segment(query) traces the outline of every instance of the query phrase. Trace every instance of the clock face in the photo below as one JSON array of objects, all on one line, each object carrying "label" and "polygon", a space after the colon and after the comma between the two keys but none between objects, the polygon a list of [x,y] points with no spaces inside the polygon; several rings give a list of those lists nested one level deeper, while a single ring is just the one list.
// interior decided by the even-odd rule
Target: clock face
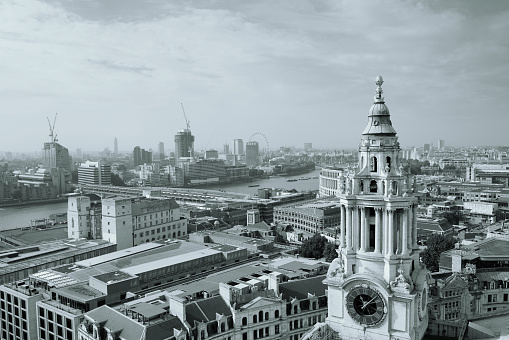
[{"label": "clock face", "polygon": [[346,304],[348,312],[355,321],[363,325],[372,326],[377,324],[382,321],[386,314],[386,306],[383,297],[374,289],[365,284],[363,284],[352,288],[346,297]]}]

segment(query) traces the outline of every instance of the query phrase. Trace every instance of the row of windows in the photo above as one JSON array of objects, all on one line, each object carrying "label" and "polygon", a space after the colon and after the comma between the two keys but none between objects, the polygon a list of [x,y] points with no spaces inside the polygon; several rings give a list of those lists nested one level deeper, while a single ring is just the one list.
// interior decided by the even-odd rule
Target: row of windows
[{"label": "row of windows", "polygon": [[[256,315],[256,314],[252,316],[252,321],[253,323],[262,322],[265,320],[269,320],[270,317],[268,312],[259,311],[258,315]],[[245,326],[246,326],[248,322],[247,317],[243,317],[242,320],[242,325]],[[280,311],[278,310],[277,309],[274,313],[274,318],[279,318],[280,314]]]},{"label": "row of windows", "polygon": [[[1,302],[6,301],[15,305],[21,305],[21,308],[26,309],[26,301],[22,299],[18,299],[18,297],[12,295],[4,292],[5,291],[1,291],[0,294],[0,300],[3,301]],[[2,309],[4,308],[2,305]]]},{"label": "row of windows", "polygon": [[[183,236],[187,233],[184,231],[181,232],[180,230],[177,232],[173,232],[172,234],[168,234],[168,237],[174,238],[182,236]],[[167,238],[166,237],[165,233],[161,236],[157,236],[157,238],[158,240],[162,238],[163,239]],[[149,236],[149,231],[145,232],[145,236]],[[141,238],[143,237],[143,233],[140,233],[139,236]],[[137,234],[134,234],[133,237],[136,238],[137,238]],[[154,235],[154,231],[153,229],[151,234]],[[148,240],[147,238],[147,242],[149,242]],[[159,232],[160,231],[156,232],[159,233]],[[109,230],[108,231],[109,233]],[[154,238],[153,239],[154,241]]]}]

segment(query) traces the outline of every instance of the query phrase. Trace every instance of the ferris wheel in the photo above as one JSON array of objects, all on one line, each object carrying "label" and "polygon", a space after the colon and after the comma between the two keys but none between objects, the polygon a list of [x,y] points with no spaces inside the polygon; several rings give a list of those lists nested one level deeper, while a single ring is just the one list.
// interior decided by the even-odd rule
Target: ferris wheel
[{"label": "ferris wheel", "polygon": [[259,136],[258,137],[259,139],[263,139],[263,140],[265,143],[265,148],[261,148],[266,152],[269,152],[270,149],[268,140],[264,134],[260,132],[255,132],[250,136],[249,141],[256,141],[255,137]]}]

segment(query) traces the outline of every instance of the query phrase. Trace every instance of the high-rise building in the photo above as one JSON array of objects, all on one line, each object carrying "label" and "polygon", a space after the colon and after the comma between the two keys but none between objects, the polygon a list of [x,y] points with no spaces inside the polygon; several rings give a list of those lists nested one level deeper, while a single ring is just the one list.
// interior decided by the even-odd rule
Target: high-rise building
[{"label": "high-rise building", "polygon": [[133,151],[134,166],[136,166],[144,164],[148,164],[152,163],[152,152],[146,150],[141,148],[138,146],[136,146]]},{"label": "high-rise building", "polygon": [[114,139],[114,155],[118,155],[118,141],[116,136]]},{"label": "high-rise building", "polygon": [[164,160],[165,158],[165,151],[164,142],[159,142],[158,147],[159,156],[159,160]]},{"label": "high-rise building", "polygon": [[223,147],[223,153],[226,155],[230,154],[230,151],[229,144],[224,144]]},{"label": "high-rise building", "polygon": [[61,167],[65,169],[70,175],[71,171],[71,159],[69,155],[68,149],[56,142],[46,142],[43,149],[44,155],[44,167],[48,168],[48,169]]},{"label": "high-rise building", "polygon": [[76,151],[76,155],[77,159],[81,160],[83,157],[83,156],[81,148],[77,148]]},{"label": "high-rise building", "polygon": [[104,164],[100,161],[95,162],[87,161],[79,165],[78,170],[78,184],[83,185],[111,185],[111,166]]},{"label": "high-rise building", "polygon": [[443,140],[439,139],[438,142],[438,149],[440,150],[444,150],[445,146],[445,140]]},{"label": "high-rise building", "polygon": [[175,159],[177,160],[182,157],[194,157],[194,143],[195,137],[191,133],[190,129],[185,129],[183,130],[179,130],[175,136],[174,140],[175,142]]},{"label": "high-rise building", "polygon": [[234,139],[233,142],[233,154],[236,155],[243,155],[244,153],[244,144],[242,139]]},{"label": "high-rise building", "polygon": [[424,152],[430,152],[431,148],[430,144],[424,144],[423,148]]},{"label": "high-rise building", "polygon": [[362,134],[358,154],[358,165],[355,169],[347,168],[324,169],[320,177],[320,196],[332,189],[339,200],[341,209],[340,242],[338,257],[330,265],[325,282],[328,286],[328,311],[327,324],[343,339],[363,338],[390,339],[422,339],[428,326],[428,286],[431,280],[429,272],[420,265],[420,249],[417,243],[417,199],[413,194],[415,189],[410,176],[403,171],[399,157],[400,149],[396,132],[392,125],[388,108],[385,104],[381,86],[384,80],[378,76],[375,100],[369,112],[368,123]]},{"label": "high-rise building", "polygon": [[254,141],[248,141],[246,145],[246,165],[249,166],[256,166],[260,164],[259,159],[259,146],[258,142]]},{"label": "high-rise building", "polygon": [[208,150],[206,151],[205,152],[205,159],[217,159],[218,157],[218,151],[216,150]]}]

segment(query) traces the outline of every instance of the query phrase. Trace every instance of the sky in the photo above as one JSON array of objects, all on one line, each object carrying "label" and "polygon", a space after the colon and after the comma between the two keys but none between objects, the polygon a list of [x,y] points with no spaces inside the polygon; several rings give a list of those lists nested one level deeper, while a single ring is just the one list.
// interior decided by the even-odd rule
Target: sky
[{"label": "sky", "polygon": [[130,151],[136,146],[156,150],[159,142],[164,142],[167,151],[173,151],[175,132],[186,127],[182,102],[195,140],[195,150],[221,149],[234,139],[253,140],[270,149],[312,143],[316,149],[357,148],[375,92],[377,75],[382,75],[385,100],[402,147],[420,146],[443,139],[448,146],[507,145],[509,73],[509,2],[462,0],[441,1],[389,0],[186,0],[178,1],[156,0],[1,0],[0,9],[0,151],[22,152],[39,150],[50,139],[48,122],[58,113],[55,128],[58,141],[73,153],[77,147],[87,151],[113,150],[113,139],[117,137],[120,151]]}]

